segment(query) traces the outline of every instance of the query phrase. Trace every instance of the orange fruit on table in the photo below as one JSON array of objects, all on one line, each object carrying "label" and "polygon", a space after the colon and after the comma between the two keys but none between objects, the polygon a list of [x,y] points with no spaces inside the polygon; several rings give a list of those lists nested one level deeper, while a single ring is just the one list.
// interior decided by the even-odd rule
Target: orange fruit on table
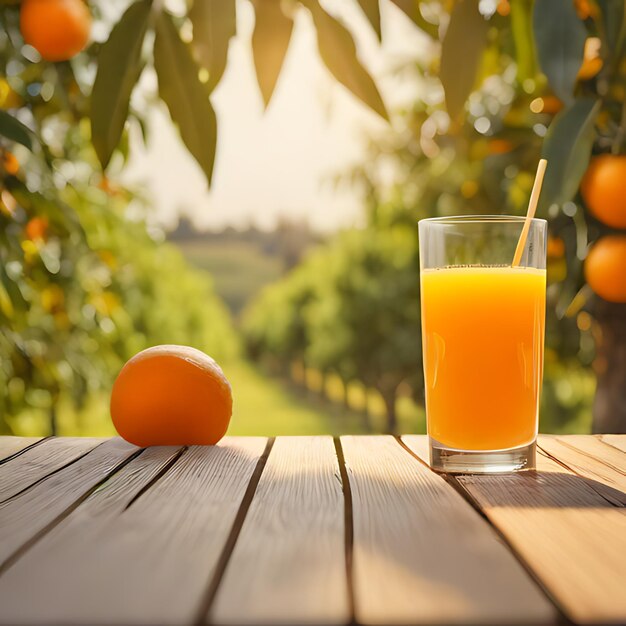
[{"label": "orange fruit on table", "polygon": [[585,260],[584,269],[587,282],[594,292],[606,301],[618,303],[626,303],[626,235],[609,235],[599,239],[591,248]]},{"label": "orange fruit on table", "polygon": [[83,0],[23,0],[20,11],[20,29],[25,42],[35,48],[45,60],[54,62],[68,60],[80,52],[86,45],[89,39],[92,20],[90,12]]},{"label": "orange fruit on table", "polygon": [[581,192],[584,200],[592,215],[605,224],[614,228],[626,229],[626,155],[618,155],[605,154],[593,157],[581,184]]},{"label": "orange fruit on table", "polygon": [[192,347],[173,345],[163,345],[147,349],[132,357],[123,367],[113,385],[110,406],[112,420],[117,431],[125,440],[142,447],[157,445],[214,445],[226,434],[232,412],[232,394],[230,385],[218,364],[206,354]]}]

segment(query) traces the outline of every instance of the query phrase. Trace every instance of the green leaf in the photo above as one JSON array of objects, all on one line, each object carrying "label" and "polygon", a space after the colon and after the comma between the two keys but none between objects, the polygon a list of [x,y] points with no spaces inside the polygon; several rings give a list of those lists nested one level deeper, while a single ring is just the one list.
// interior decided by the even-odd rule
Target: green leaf
[{"label": "green leaf", "polygon": [[211,105],[206,85],[201,83],[198,76],[199,69],[192,57],[190,49],[181,39],[170,14],[164,12],[158,15],[154,53],[154,62],[158,80],[160,98],[167,104],[173,122],[177,124],[184,143],[203,170],[210,185],[214,165],[217,137],[217,123],[215,113]]},{"label": "green leaf", "polygon": [[401,10],[412,20],[414,24],[424,32],[433,38],[438,39],[439,34],[437,25],[425,20],[420,10],[420,4],[419,0],[392,0],[393,4],[397,6]]},{"label": "green leaf", "polygon": [[113,152],[119,144],[128,114],[130,98],[134,87],[138,80],[142,69],[141,54],[152,4],[151,0],[142,0],[131,5],[111,31],[109,38],[102,46],[98,58],[98,69],[91,97],[91,111],[90,115],[92,142],[103,170],[107,167]]},{"label": "green leaf", "polygon": [[386,120],[390,119],[381,96],[372,78],[357,58],[355,44],[350,33],[344,26],[325,11],[316,0],[301,0],[311,11],[317,32],[318,46],[321,58],[334,77],[364,103]]},{"label": "green leaf", "polygon": [[560,204],[571,200],[575,195],[588,165],[594,140],[596,135],[594,124],[602,103],[594,98],[581,98],[568,108],[560,112],[552,121],[544,142],[542,153],[543,158],[547,159],[548,163],[539,203],[540,210],[549,208],[554,203]]},{"label": "green leaf", "polygon": [[31,130],[21,122],[5,111],[0,110],[0,135],[1,135],[10,140],[18,143],[24,146],[30,150],[32,150],[32,142],[33,134]]},{"label": "green leaf", "polygon": [[279,75],[288,48],[293,27],[293,20],[284,14],[281,8],[281,0],[254,0],[256,16],[255,26],[252,38],[252,47],[257,79],[266,108],[269,103]]},{"label": "green leaf", "polygon": [[208,90],[212,91],[218,84],[226,67],[230,38],[236,34],[236,0],[194,0],[189,16],[193,26],[193,37],[192,48],[197,62],[209,72]]},{"label": "green leaf", "polygon": [[604,29],[604,36],[609,53],[617,52],[622,44],[626,33],[626,13],[624,0],[597,0],[602,12]]},{"label": "green leaf", "polygon": [[572,102],[574,88],[583,59],[584,47],[587,36],[587,32],[583,23],[579,18],[572,0],[537,0],[534,7],[533,26],[538,57],[540,66],[556,96],[566,103]]},{"label": "green leaf", "polygon": [[0,275],[0,296],[0,311],[7,319],[11,319],[14,314],[14,307],[8,292],[4,286],[5,278],[3,271]]},{"label": "green leaf", "polygon": [[376,34],[379,41],[381,41],[381,24],[379,0],[358,0],[358,3]]},{"label": "green leaf", "polygon": [[517,79],[521,83],[525,80],[534,78],[536,74],[536,62],[534,45],[533,40],[532,17],[533,13],[533,0],[510,0],[511,11],[510,15],[511,27],[515,49],[515,58],[517,66]]},{"label": "green leaf", "polygon": [[482,54],[486,46],[488,23],[479,12],[478,5],[478,0],[459,0],[453,9],[448,27],[442,45],[440,72],[440,78],[444,88],[447,109],[451,119],[456,120],[464,110],[464,105],[474,86]]}]

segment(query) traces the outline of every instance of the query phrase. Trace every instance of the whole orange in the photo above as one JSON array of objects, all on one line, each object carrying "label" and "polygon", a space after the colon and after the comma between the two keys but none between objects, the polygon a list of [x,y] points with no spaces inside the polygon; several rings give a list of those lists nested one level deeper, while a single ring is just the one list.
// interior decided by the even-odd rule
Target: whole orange
[{"label": "whole orange", "polygon": [[232,412],[232,394],[230,385],[221,369],[215,361],[204,353],[191,347],[174,345],[163,345],[147,349],[132,357],[123,367],[113,385],[110,406],[112,420],[117,431],[127,441],[142,447],[157,445],[214,445],[226,434]]},{"label": "whole orange", "polygon": [[585,277],[589,285],[598,296],[610,302],[626,303],[626,235],[610,235],[601,238],[593,245],[588,254],[584,265]]},{"label": "whole orange", "polygon": [[581,192],[586,204],[590,211],[597,219],[614,228],[626,229],[626,155],[617,155],[603,154],[593,158],[582,181]]},{"label": "whole orange", "polygon": [[89,11],[83,0],[23,0],[20,11],[20,29],[25,42],[35,48],[45,60],[54,62],[68,60],[80,52],[87,44],[90,34],[92,19]]}]

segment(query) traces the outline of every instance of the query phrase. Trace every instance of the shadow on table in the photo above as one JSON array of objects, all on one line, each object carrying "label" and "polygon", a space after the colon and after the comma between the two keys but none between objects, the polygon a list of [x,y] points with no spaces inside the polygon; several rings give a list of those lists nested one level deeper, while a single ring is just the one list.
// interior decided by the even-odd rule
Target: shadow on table
[{"label": "shadow on table", "polygon": [[479,498],[480,507],[567,508],[626,507],[626,493],[618,489],[601,482],[577,475],[555,471],[532,470],[508,475],[475,476],[465,475],[457,477],[458,482],[475,497]]}]

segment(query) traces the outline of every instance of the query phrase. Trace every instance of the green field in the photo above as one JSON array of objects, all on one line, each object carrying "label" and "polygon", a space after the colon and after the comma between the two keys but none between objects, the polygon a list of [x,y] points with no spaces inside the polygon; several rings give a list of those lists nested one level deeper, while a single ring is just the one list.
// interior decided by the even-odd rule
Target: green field
[{"label": "green field", "polygon": [[229,242],[221,243],[213,241],[192,240],[176,243],[188,261],[197,267],[211,274],[216,291],[235,316],[239,313],[248,301],[265,285],[278,279],[283,274],[283,264],[279,257],[266,255],[257,245],[245,242]]}]

